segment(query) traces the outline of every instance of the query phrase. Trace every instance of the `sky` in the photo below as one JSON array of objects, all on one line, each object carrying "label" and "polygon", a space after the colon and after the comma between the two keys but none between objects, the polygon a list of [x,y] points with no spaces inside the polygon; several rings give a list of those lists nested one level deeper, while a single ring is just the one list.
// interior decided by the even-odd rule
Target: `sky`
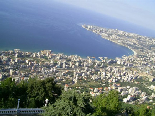
[{"label": "sky", "polygon": [[55,0],[55,1],[63,3],[72,5],[73,6],[78,7],[96,12],[102,14],[106,15],[119,19],[135,24],[141,26],[155,31],[155,0]]}]

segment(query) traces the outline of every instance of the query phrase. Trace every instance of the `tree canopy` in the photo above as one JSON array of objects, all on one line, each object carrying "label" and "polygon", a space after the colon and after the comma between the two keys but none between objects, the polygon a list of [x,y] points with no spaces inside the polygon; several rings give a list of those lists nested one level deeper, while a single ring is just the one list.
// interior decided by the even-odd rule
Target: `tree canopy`
[{"label": "tree canopy", "polygon": [[45,99],[49,99],[49,103],[54,103],[56,99],[61,93],[61,87],[59,86],[55,83],[53,78],[47,78],[44,80],[39,80],[35,78],[31,79],[31,78],[27,81],[22,81],[19,83],[15,83],[15,82],[12,78],[8,78],[1,82],[0,87],[0,108],[13,108],[17,107],[17,102],[19,98],[20,100],[20,107],[28,107],[30,108],[43,107],[44,103],[45,103]]},{"label": "tree canopy", "polygon": [[95,110],[94,115],[99,116],[99,115],[102,116],[112,116],[120,112],[121,106],[121,104],[119,100],[119,96],[117,91],[112,90],[111,92],[110,90],[110,92],[106,94],[107,93],[101,94],[94,99],[93,104],[95,108]]},{"label": "tree canopy", "polygon": [[[155,114],[155,110],[154,106],[151,107],[147,104],[135,104],[137,105],[123,103],[121,102],[120,97],[117,91],[113,90],[112,90],[108,92],[92,98],[89,93],[80,93],[80,91],[74,90],[70,90],[62,92],[62,88],[56,84],[53,78],[47,78],[43,80],[39,80],[36,78],[31,78],[27,81],[21,81],[20,83],[16,83],[12,78],[8,78],[4,80],[3,80],[0,85],[0,108],[16,108],[18,99],[20,99],[20,107],[24,108],[28,107],[29,108],[38,108],[43,107],[43,110],[44,108],[46,112],[42,115],[48,116],[52,115],[61,116],[71,115],[72,116],[84,116],[88,115],[99,116],[116,116],[114,115],[121,113],[122,115],[122,111],[126,112],[128,115],[133,116],[154,116]],[[44,107],[45,102],[45,98],[49,100],[49,105],[46,107]]]},{"label": "tree canopy", "polygon": [[49,105],[49,107],[44,107],[45,111],[44,115],[47,116],[53,115],[58,116],[65,116],[69,115],[74,116],[84,116],[89,115],[93,112],[93,108],[90,103],[90,101],[91,97],[87,94],[80,93],[76,91],[72,90],[68,90],[68,91],[63,92],[61,96],[57,100],[54,104]]}]

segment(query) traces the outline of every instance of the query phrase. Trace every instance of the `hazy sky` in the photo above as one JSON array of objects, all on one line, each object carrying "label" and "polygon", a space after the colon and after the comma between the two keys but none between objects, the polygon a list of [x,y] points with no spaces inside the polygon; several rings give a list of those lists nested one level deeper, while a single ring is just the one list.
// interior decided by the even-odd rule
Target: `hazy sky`
[{"label": "hazy sky", "polygon": [[112,17],[114,17],[123,20],[139,25],[150,29],[155,30],[155,0],[57,0],[55,1],[61,2],[75,6],[85,8],[85,9],[92,10],[99,13],[108,15]]}]

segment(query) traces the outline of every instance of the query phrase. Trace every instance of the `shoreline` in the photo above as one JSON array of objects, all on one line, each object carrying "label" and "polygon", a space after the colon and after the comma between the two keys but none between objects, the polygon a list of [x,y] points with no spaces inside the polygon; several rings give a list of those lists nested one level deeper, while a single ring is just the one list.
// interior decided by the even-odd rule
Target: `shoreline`
[{"label": "shoreline", "polygon": [[137,55],[137,51],[136,53],[135,50],[134,50],[128,46],[127,46],[117,43],[116,42],[109,39],[107,39],[101,36],[101,38],[102,38],[109,41],[114,43],[120,46],[122,46],[132,51],[134,53],[127,56],[133,55]]},{"label": "shoreline", "polygon": [[[137,55],[137,52],[135,50],[128,46],[124,45],[112,40],[108,37],[103,36],[105,37],[103,37],[102,33],[99,33],[93,30],[94,29],[91,30],[90,28],[94,27],[90,25],[86,25],[89,27],[86,28],[85,25],[86,27],[85,23],[83,26],[82,24],[82,28],[86,29],[88,31],[90,31],[98,35],[100,35],[100,37],[106,40],[111,41],[111,42],[124,47],[132,51],[134,53],[132,54],[127,55],[129,56],[133,56]],[[98,27],[102,29],[104,28]],[[114,30],[115,30],[115,29],[111,29]],[[97,27],[96,25],[95,27]],[[116,30],[117,30],[118,29],[116,29]]]},{"label": "shoreline", "polygon": [[[122,45],[110,40],[110,39],[102,37],[102,35],[99,36],[103,39],[105,39],[114,43],[120,46],[122,46],[132,51],[130,52],[131,51],[128,52],[127,50],[127,54],[124,54],[127,56],[134,55],[138,54],[134,51],[136,50],[134,50],[129,47]],[[65,55],[77,55],[81,57],[81,58],[94,57],[92,54],[92,56],[86,55],[75,54],[77,53],[73,54],[72,54],[65,52],[61,52],[53,50],[52,51],[57,54],[59,53],[63,53]],[[42,50],[44,49],[35,49],[35,50],[33,49],[29,50],[31,49],[24,49],[18,48],[22,50],[20,51],[29,52],[38,52]],[[14,48],[5,48],[3,49],[4,48],[0,49],[0,51],[5,51],[14,50]],[[125,55],[123,54],[119,56],[109,57],[107,58],[112,59],[114,59],[118,57],[123,58],[121,57]],[[106,56],[102,55],[104,56],[101,55],[99,56],[95,56],[96,59],[99,60],[99,57],[108,57]],[[85,27],[81,24],[78,26],[82,26],[83,28]],[[85,28],[85,29],[89,31],[89,30]]]}]

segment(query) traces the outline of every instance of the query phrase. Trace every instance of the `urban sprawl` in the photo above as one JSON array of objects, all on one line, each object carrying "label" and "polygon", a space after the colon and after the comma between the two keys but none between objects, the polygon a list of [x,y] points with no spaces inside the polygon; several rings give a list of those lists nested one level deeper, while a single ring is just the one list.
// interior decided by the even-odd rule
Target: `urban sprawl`
[{"label": "urban sprawl", "polygon": [[110,59],[106,57],[99,57],[100,61],[95,59],[97,58],[88,56],[87,58],[83,58],[79,56],[75,55],[65,55],[61,53],[55,54],[50,50],[43,50],[39,52],[24,52],[17,49],[6,51],[0,51],[0,79],[1,81],[8,77],[12,77],[17,83],[23,80],[28,80],[29,78],[33,78],[44,79],[50,77],[54,77],[55,81],[59,84],[63,86],[65,91],[69,89],[75,89],[81,92],[89,92],[92,96],[96,96],[111,90],[117,90],[122,98],[123,102],[132,104],[139,103],[137,104],[145,103],[149,103],[154,104],[155,92],[155,70],[154,72],[155,66],[155,39],[144,36],[141,36],[137,34],[131,33],[126,32],[115,29],[111,29],[103,28],[95,26],[87,25],[82,25],[82,27],[99,35],[103,38],[113,42],[131,49],[134,53],[133,55],[125,56],[125,55],[120,58]]}]

